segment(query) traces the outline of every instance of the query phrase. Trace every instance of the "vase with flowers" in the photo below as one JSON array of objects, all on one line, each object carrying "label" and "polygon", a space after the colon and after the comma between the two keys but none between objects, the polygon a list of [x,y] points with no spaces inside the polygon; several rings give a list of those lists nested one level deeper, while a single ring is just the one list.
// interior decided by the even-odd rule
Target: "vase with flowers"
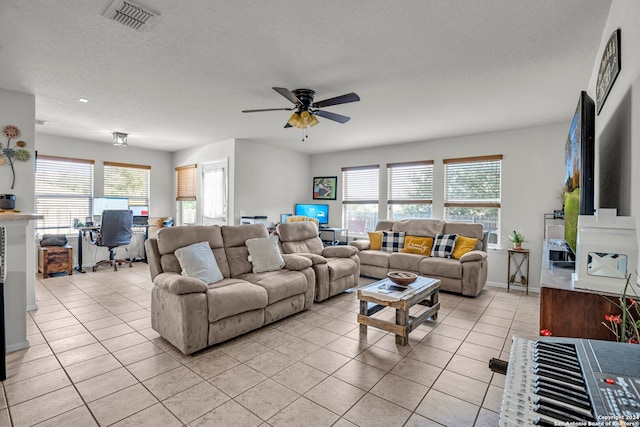
[{"label": "vase with flowers", "polygon": [[509,239],[513,244],[513,249],[517,250],[521,250],[522,248],[522,243],[525,242],[523,234],[515,230],[513,230],[513,232],[509,235]]},{"label": "vase with flowers", "polygon": [[620,308],[621,314],[605,314],[605,322],[601,323],[614,334],[617,341],[636,344],[640,343],[640,309],[638,300],[638,296],[633,286],[630,285],[632,275],[628,275],[624,289],[617,301],[606,298]]},{"label": "vase with flowers", "polygon": [[3,147],[2,143],[0,143],[0,167],[8,162],[12,171],[12,180],[11,189],[14,189],[15,181],[15,176],[14,161],[28,161],[31,157],[31,153],[23,147],[26,147],[26,142],[21,140],[16,141],[15,147],[11,147],[11,140],[20,137],[21,133],[19,128],[13,125],[5,125],[2,129],[3,134],[7,139],[6,147]]}]

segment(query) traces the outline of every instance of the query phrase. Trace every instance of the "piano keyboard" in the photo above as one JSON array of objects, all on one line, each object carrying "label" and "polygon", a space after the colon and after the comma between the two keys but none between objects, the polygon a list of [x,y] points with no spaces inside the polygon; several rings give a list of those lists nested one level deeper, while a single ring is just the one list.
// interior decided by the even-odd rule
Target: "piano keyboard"
[{"label": "piano keyboard", "polygon": [[[537,426],[640,426],[640,378],[617,374],[613,375],[601,372],[595,353],[591,354],[588,340],[574,340],[576,339],[535,341],[514,337],[507,371],[500,417],[499,427]],[[640,358],[640,345],[635,356]]]}]

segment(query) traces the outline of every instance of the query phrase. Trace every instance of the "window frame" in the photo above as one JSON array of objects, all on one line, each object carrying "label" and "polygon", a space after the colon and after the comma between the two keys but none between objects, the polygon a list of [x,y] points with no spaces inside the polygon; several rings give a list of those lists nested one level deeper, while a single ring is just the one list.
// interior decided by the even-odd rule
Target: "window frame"
[{"label": "window frame", "polygon": [[[103,174],[104,179],[103,184],[103,197],[125,197],[129,199],[129,206],[150,206],[150,176],[151,166],[147,165],[123,163],[104,161],[103,164],[104,169]],[[111,191],[113,187],[108,186],[109,172],[108,174],[109,168],[114,168],[114,170],[131,170],[133,171],[142,170],[146,171],[144,187],[146,188],[146,194],[142,195],[132,195],[130,189],[124,190],[127,192],[119,191]]]},{"label": "window frame", "polygon": [[[448,213],[448,208],[468,208],[491,209],[497,209],[497,214],[495,220],[495,239],[489,239],[496,241],[488,244],[488,248],[499,248],[501,235],[501,209],[502,187],[502,165],[503,155],[497,154],[498,155],[479,156],[460,158],[443,159],[444,169],[444,218],[449,221],[451,220]],[[497,181],[497,197],[483,197],[478,194],[479,197],[474,198],[462,197],[451,197],[449,184],[450,178],[450,174],[449,165],[480,164],[488,164],[497,162],[499,176]],[[475,175],[479,176],[485,166],[478,167]],[[490,228],[484,227],[485,231],[492,232]]]},{"label": "window frame", "polygon": [[[429,205],[430,215],[428,218],[433,218],[433,186],[434,172],[433,170],[434,160],[424,160],[422,161],[391,163],[387,163],[387,211],[389,220],[394,220],[394,207],[401,206],[413,206],[418,205],[422,206]],[[426,191],[421,191],[418,185],[407,185],[407,178],[409,178],[410,170],[420,173],[424,173],[424,177],[429,185],[425,187]],[[401,192],[414,191],[418,193],[415,197],[410,196],[406,197],[402,197]],[[395,188],[393,184],[399,180],[401,184]]]},{"label": "window frame", "polygon": [[[74,222],[77,218],[78,223],[84,223],[86,219],[92,217],[94,190],[94,160],[46,155],[40,154],[36,156],[36,168],[34,176],[34,199],[35,213],[45,215],[45,219],[37,220],[35,226],[36,230],[47,230],[46,232],[56,232],[68,234],[73,233]],[[62,193],[58,184],[61,180],[61,175],[74,173],[73,183],[83,182],[86,192],[74,193],[75,192]],[[63,209],[68,208],[69,218],[56,218],[57,215],[52,218],[42,211],[44,204],[40,202],[46,199],[53,200],[59,199],[60,203],[51,203],[50,209]],[[48,178],[52,183],[49,187],[49,192],[43,191],[47,188],[39,188],[43,183],[38,175],[44,172],[42,168],[49,169],[45,171],[52,175]],[[73,211],[73,206],[76,205],[75,201],[85,202],[84,210]],[[84,181],[78,177],[78,172],[82,171],[82,165],[87,165],[87,170],[83,171]],[[55,162],[59,165],[46,168],[47,162]],[[56,223],[52,225],[45,225],[52,220]]]},{"label": "window frame", "polygon": [[[367,222],[363,232],[353,232],[349,234],[358,237],[366,234],[374,229],[378,219],[379,199],[379,185],[380,165],[365,165],[367,166],[345,167],[341,167],[342,177],[342,227],[349,229],[349,208],[353,206],[364,205],[368,205],[373,207],[373,215],[368,215]],[[351,184],[356,187],[349,188]],[[360,175],[357,180],[353,179]],[[373,186],[370,188],[366,187]]]}]

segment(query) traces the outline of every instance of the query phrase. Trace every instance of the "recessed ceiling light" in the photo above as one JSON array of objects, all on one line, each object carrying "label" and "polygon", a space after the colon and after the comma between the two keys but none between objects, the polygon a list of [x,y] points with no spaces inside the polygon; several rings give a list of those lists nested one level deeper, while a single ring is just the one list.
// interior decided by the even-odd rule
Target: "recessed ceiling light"
[{"label": "recessed ceiling light", "polygon": [[85,98],[82,98],[78,99],[78,102],[84,103],[88,103],[89,101],[89,100]]}]

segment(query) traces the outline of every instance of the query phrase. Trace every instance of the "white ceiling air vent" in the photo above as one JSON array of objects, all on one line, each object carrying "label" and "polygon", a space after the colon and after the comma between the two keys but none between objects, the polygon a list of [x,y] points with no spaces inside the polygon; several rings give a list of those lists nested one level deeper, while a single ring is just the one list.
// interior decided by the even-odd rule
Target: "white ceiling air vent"
[{"label": "white ceiling air vent", "polygon": [[130,1],[126,0],[114,0],[112,4],[106,9],[102,16],[120,23],[121,24],[139,31],[145,31],[158,19],[160,15]]}]

